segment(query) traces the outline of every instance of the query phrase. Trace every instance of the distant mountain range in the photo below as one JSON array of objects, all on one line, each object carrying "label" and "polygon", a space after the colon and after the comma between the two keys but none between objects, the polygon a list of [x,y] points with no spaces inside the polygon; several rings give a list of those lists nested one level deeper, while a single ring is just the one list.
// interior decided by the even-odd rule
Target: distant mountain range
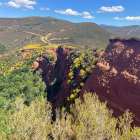
[{"label": "distant mountain range", "polygon": [[135,36],[140,36],[140,25],[125,26],[120,27],[109,25],[101,24],[100,26],[109,31],[115,33],[124,35]]},{"label": "distant mountain range", "polygon": [[112,25],[100,24],[101,27],[116,27]]}]

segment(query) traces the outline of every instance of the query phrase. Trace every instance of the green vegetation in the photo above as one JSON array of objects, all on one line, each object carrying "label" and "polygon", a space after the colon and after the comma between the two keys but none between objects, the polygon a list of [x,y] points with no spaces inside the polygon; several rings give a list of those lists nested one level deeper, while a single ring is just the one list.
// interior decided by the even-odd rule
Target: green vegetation
[{"label": "green vegetation", "polygon": [[[0,63],[0,74],[3,74],[5,76],[9,75],[14,69],[17,69],[22,68],[23,65],[26,64],[31,67],[32,63],[39,57],[42,52],[43,52],[43,54],[46,58],[48,60],[52,63],[54,62],[55,57],[56,56],[51,53],[48,53],[47,50],[55,46],[51,45],[47,46],[41,46],[38,44],[34,44],[36,45],[30,45],[26,46],[21,49],[17,51],[13,51],[10,55],[9,53],[8,56],[3,58],[3,57],[1,58]],[[27,53],[27,54],[26,56],[26,51],[31,51]],[[24,56],[25,53],[25,58]]]},{"label": "green vegetation", "polygon": [[[8,74],[1,73],[0,78],[0,139],[11,140],[41,139],[60,140],[76,140],[87,139],[91,140],[95,139],[99,140],[104,139],[117,140],[132,139],[138,139],[140,136],[139,132],[140,128],[136,127],[132,128],[131,125],[134,115],[127,110],[123,116],[121,116],[117,119],[112,116],[112,111],[107,109],[106,104],[100,102],[97,95],[89,93],[84,96],[84,101],[82,102],[79,97],[79,93],[86,80],[90,75],[98,60],[98,58],[101,48],[98,48],[87,46],[85,50],[79,49],[75,47],[71,46],[66,46],[72,50],[70,54],[66,59],[66,62],[70,60],[72,62],[70,66],[69,77],[68,81],[70,88],[70,96],[66,98],[67,99],[58,106],[54,115],[52,110],[53,106],[52,107],[51,103],[46,99],[51,100],[54,95],[59,91],[62,81],[59,74],[60,70],[60,64],[58,61],[54,66],[54,79],[47,88],[45,83],[41,81],[43,74],[41,70],[35,73],[31,67],[32,64],[40,54],[44,55],[43,59],[49,63],[49,62],[53,63],[55,59],[55,55],[50,53],[46,52],[47,46],[33,45],[29,45],[18,51],[14,52],[6,57],[5,60],[1,61],[0,65],[1,70],[8,70]],[[26,48],[32,52],[23,58],[22,54]],[[67,101],[72,104],[69,106],[65,107],[65,102]],[[77,76],[81,78],[79,85],[77,85]],[[12,60],[17,60],[17,59],[21,60],[15,62]]]},{"label": "green vegetation", "polygon": [[5,52],[5,48],[7,48],[2,44],[0,44],[0,54],[3,54]]},{"label": "green vegetation", "polygon": [[52,64],[55,58],[55,57],[52,53],[47,53],[47,50],[51,47],[46,46],[42,47],[35,45],[29,45],[31,46],[26,46],[25,48],[30,50],[30,53],[27,53],[26,56],[22,56],[27,52],[24,52],[24,48],[19,50],[20,51],[13,52],[4,58],[2,57],[1,61],[0,62],[0,134],[1,132],[1,131],[5,130],[5,128],[2,124],[2,120],[4,120],[5,116],[10,108],[10,104],[15,101],[15,98],[19,96],[23,98],[24,100],[24,104],[25,104],[29,106],[31,102],[32,101],[37,97],[44,96],[42,97],[47,97],[47,91],[46,93],[47,88],[45,83],[41,81],[42,75],[43,75],[41,70],[40,70],[36,73],[34,73],[34,67],[32,67],[32,63],[39,57],[41,52],[44,52],[45,58],[49,63],[49,60]]},{"label": "green vegetation", "polygon": [[[97,48],[90,46],[92,47],[90,47],[85,50],[75,50],[74,52],[72,51],[69,57],[69,58],[72,59],[72,63],[73,62],[70,67],[69,76],[69,78],[68,83],[71,89],[71,94],[69,98],[66,99],[70,100],[79,97],[79,93],[84,84],[86,80],[90,75],[98,60],[99,52],[100,54],[101,49]],[[77,77],[81,76],[79,77],[81,77],[81,81],[80,85],[77,85]]]},{"label": "green vegetation", "polygon": [[140,41],[140,37],[138,36],[134,36],[128,37],[122,36],[112,37],[114,36],[110,37],[110,39],[114,39],[123,40],[136,40]]},{"label": "green vegetation", "polygon": [[[41,71],[37,73],[33,74],[32,70],[30,70],[30,67],[26,65],[25,64],[22,68],[13,70],[10,74],[10,75],[6,77],[1,75],[0,78],[0,102],[1,100],[0,107],[0,120],[2,121],[4,118],[4,116],[10,108],[10,103],[14,102],[16,97],[19,96],[20,96],[24,99],[24,103],[27,105],[30,105],[31,101],[32,101],[37,97],[35,96],[39,96],[43,95],[45,98],[47,95],[45,91],[46,91],[46,85],[45,83],[40,81],[42,75]],[[0,133],[2,128],[3,130],[3,127],[0,121]]]},{"label": "green vegetation", "polygon": [[[61,38],[62,40],[55,40],[51,42],[58,43],[62,44],[63,43],[67,45],[73,45],[73,44],[78,47],[78,46],[85,47],[87,45],[91,46],[100,47],[106,48],[109,42],[109,38],[112,36],[116,36],[115,34],[111,33],[97,25],[98,24],[92,23],[78,23],[74,24],[70,24],[69,27],[62,32],[57,32],[49,37],[49,39],[57,38]],[[70,39],[63,40],[65,38],[69,38]],[[74,41],[73,39],[74,37]]]},{"label": "green vegetation", "polygon": [[12,102],[14,101],[16,96],[22,95],[23,98],[24,96],[25,102],[28,106],[29,105],[31,101],[35,99],[35,97],[44,94],[42,95],[46,94],[44,92],[46,88],[46,87],[45,83],[41,82],[40,83],[41,73],[35,73],[34,75],[32,71],[31,71],[29,66],[25,65],[21,68],[23,69],[15,69],[13,72],[12,71],[8,77],[5,77],[1,76],[0,83],[0,95],[6,99],[8,101]]},{"label": "green vegetation", "polygon": [[[1,25],[0,38],[0,42],[6,46],[6,50],[9,54],[9,52],[17,50],[25,46],[32,44],[39,44],[42,46],[46,44],[46,43],[41,41],[40,38],[41,36],[45,36],[49,33],[54,33],[50,35],[48,39],[52,39],[50,43],[59,44],[73,45],[77,47],[85,47],[86,45],[106,48],[109,42],[109,37],[114,36],[116,36],[114,34],[107,31],[96,24],[94,23],[72,23],[68,21],[58,19],[51,17],[29,17],[27,18],[11,18],[7,19],[11,22],[7,22],[7,20],[4,20],[1,17],[0,27]],[[17,26],[12,26],[15,25]]]},{"label": "green vegetation", "polygon": [[[23,26],[28,26],[28,27],[32,26],[30,27],[35,26],[42,24],[51,23],[49,24],[55,23],[53,24],[58,23],[66,23],[66,21],[57,19],[55,18],[51,18],[47,17],[49,18],[37,17],[30,17],[29,20],[30,18],[30,22],[27,24],[23,24]],[[32,22],[31,23],[31,21],[32,21]],[[34,22],[33,23],[33,21],[34,21]],[[67,21],[67,23],[68,23],[68,22]]]},{"label": "green vegetation", "polygon": [[75,39],[72,37],[70,37],[69,40],[70,43],[75,43]]},{"label": "green vegetation", "polygon": [[43,97],[37,98],[33,101],[29,107],[23,104],[24,100],[18,97],[15,102],[11,104],[11,110],[9,110],[5,119],[2,124],[5,125],[6,131],[1,133],[1,139],[11,139],[9,140],[22,139],[24,140],[29,139],[31,140],[36,139],[46,139],[62,140],[66,139],[73,140],[79,140],[83,139],[94,140],[94,139],[99,140],[105,139],[116,140],[124,140],[139,139],[140,135],[140,128],[136,127],[132,128],[131,124],[133,120],[133,114],[127,110],[124,115],[119,117],[119,119],[112,117],[112,111],[107,109],[106,104],[99,101],[98,96],[94,94],[89,93],[84,96],[84,103],[79,99],[75,99],[75,104],[70,106],[70,113],[66,112],[64,108],[56,110],[56,118],[54,122],[52,119],[52,108],[50,103],[45,99]]}]

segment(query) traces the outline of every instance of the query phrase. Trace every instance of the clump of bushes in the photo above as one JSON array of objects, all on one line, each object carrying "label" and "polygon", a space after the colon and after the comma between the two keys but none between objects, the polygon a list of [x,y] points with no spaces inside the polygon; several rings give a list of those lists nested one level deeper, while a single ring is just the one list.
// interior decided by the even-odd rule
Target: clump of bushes
[{"label": "clump of bushes", "polygon": [[128,37],[121,35],[123,36],[116,36],[118,37],[114,36],[113,36],[108,39],[113,40],[136,40],[140,41],[140,37],[138,36],[134,36]]},{"label": "clump of bushes", "polygon": [[140,138],[140,128],[134,126],[134,128],[130,127],[133,120],[133,114],[129,112],[129,110],[125,111],[124,115],[119,117],[118,119],[112,116],[112,111],[107,109],[106,103],[101,103],[98,98],[96,94],[89,93],[84,95],[84,101],[82,102],[79,98],[75,100],[75,104],[71,105],[69,113],[65,111],[65,108],[59,109],[56,110],[56,117],[54,122],[52,119],[52,107],[50,103],[46,99],[42,97],[38,97],[34,102],[33,100],[29,107],[23,104],[24,100],[20,97],[16,98],[16,100],[12,105],[12,111],[9,111],[5,119],[4,124],[7,130],[1,134],[1,139],[8,139],[12,140],[19,139],[29,139],[34,140],[32,139],[61,140],[102,140],[106,139],[113,140],[128,140],[135,139],[135,140]]},{"label": "clump of bushes", "polygon": [[2,44],[0,44],[0,54],[3,54],[5,51],[6,47]]},{"label": "clump of bushes", "polygon": [[[84,84],[86,80],[92,72],[92,71],[96,64],[98,60],[99,52],[100,54],[101,49],[96,49],[92,46],[84,50],[75,50],[74,52],[72,51],[69,57],[70,57],[71,60],[72,58],[72,62],[70,66],[69,75],[68,83],[70,87],[71,90],[75,90],[73,89],[77,88],[81,89]],[[79,86],[79,83],[77,84],[76,78],[78,74],[81,78],[83,80],[79,82],[81,82]],[[75,97],[79,97],[77,93]],[[70,93],[73,94],[75,93]]]}]

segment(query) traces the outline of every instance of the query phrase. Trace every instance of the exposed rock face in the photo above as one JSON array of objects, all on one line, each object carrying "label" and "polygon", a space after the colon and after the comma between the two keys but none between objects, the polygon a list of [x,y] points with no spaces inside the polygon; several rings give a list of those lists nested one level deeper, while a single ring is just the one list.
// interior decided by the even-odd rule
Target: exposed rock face
[{"label": "exposed rock face", "polygon": [[[68,57],[70,54],[70,50],[63,47],[60,47],[56,50],[51,50],[47,51],[50,52],[56,55],[55,61],[55,65],[53,65],[50,63],[44,60],[43,58],[48,59],[43,56],[42,56],[35,61],[35,62],[31,65],[35,67],[35,71],[38,71],[40,68],[43,72],[43,76],[42,81],[44,81],[46,83],[47,87],[48,100],[52,102],[53,106],[53,108],[55,108],[63,102],[64,102],[67,97],[70,96],[70,91],[71,87],[68,84],[68,82],[69,76],[68,76],[70,68],[70,64],[72,63],[71,59],[67,59],[67,55]],[[79,86],[81,81],[79,80],[79,76],[81,78],[78,73],[76,79],[78,80],[75,80],[80,82],[78,82],[77,82],[76,86]]]},{"label": "exposed rock face", "polygon": [[[59,87],[58,90],[54,96],[50,99],[53,104],[54,109],[56,107],[65,100],[65,97],[66,99],[69,95],[69,86],[67,80],[68,82],[69,77],[68,77],[70,66],[70,59],[66,59],[68,58],[66,57],[70,55],[70,50],[68,50],[62,47],[59,47],[57,51],[56,50],[57,55],[57,59],[55,67],[55,70],[57,70],[55,77],[57,78]],[[57,84],[56,85],[57,87]]]},{"label": "exposed rock face", "polygon": [[42,56],[36,60],[32,65],[33,67],[34,65],[35,71],[38,71],[40,68],[43,72],[43,76],[42,81],[44,81],[45,82],[47,86],[52,82],[54,77],[53,78],[54,72],[54,68],[52,64],[48,62],[50,61],[47,61],[47,58],[43,56]]},{"label": "exposed rock face", "polygon": [[115,40],[110,40],[110,43],[105,51],[101,56],[95,68],[92,73],[87,80],[81,91],[80,96],[82,98],[84,92],[88,93],[89,92],[97,93],[98,96],[101,101],[107,101],[107,103],[108,107],[114,110],[114,114],[115,116],[122,115],[123,112],[127,109],[128,109],[135,114],[135,125],[140,125],[140,41],[134,40],[121,40],[113,39]]}]

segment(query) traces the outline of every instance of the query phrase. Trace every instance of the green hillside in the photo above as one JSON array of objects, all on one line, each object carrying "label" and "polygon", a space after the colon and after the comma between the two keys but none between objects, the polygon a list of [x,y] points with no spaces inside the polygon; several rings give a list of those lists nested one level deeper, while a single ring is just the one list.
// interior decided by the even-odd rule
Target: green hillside
[{"label": "green hillside", "polygon": [[[90,22],[88,23],[77,23],[73,24],[66,29],[62,32],[59,32],[55,33],[49,37],[51,39],[56,38],[56,39],[58,38],[62,39],[57,41],[55,40],[54,41],[54,42],[61,43],[65,43],[77,45],[82,46],[90,45],[89,46],[101,47],[105,48],[108,44],[109,43],[109,39],[112,35],[113,36],[115,35],[111,33],[102,28],[98,25],[94,23],[90,23]],[[65,39],[64,41],[64,38],[69,38],[69,39]],[[69,40],[73,38],[73,41]]]},{"label": "green hillside", "polygon": [[49,37],[51,43],[56,44],[60,43],[58,44],[73,45],[79,47],[92,46],[105,48],[108,44],[109,38],[114,35],[114,34],[107,31],[96,24],[94,23],[71,23],[71,22],[51,17],[28,17],[26,18],[0,18],[0,43],[6,46],[6,52],[10,53],[9,52],[17,50],[27,45],[33,44],[48,45],[48,40],[45,42],[40,40],[40,37],[43,37],[51,33],[48,37]]}]

